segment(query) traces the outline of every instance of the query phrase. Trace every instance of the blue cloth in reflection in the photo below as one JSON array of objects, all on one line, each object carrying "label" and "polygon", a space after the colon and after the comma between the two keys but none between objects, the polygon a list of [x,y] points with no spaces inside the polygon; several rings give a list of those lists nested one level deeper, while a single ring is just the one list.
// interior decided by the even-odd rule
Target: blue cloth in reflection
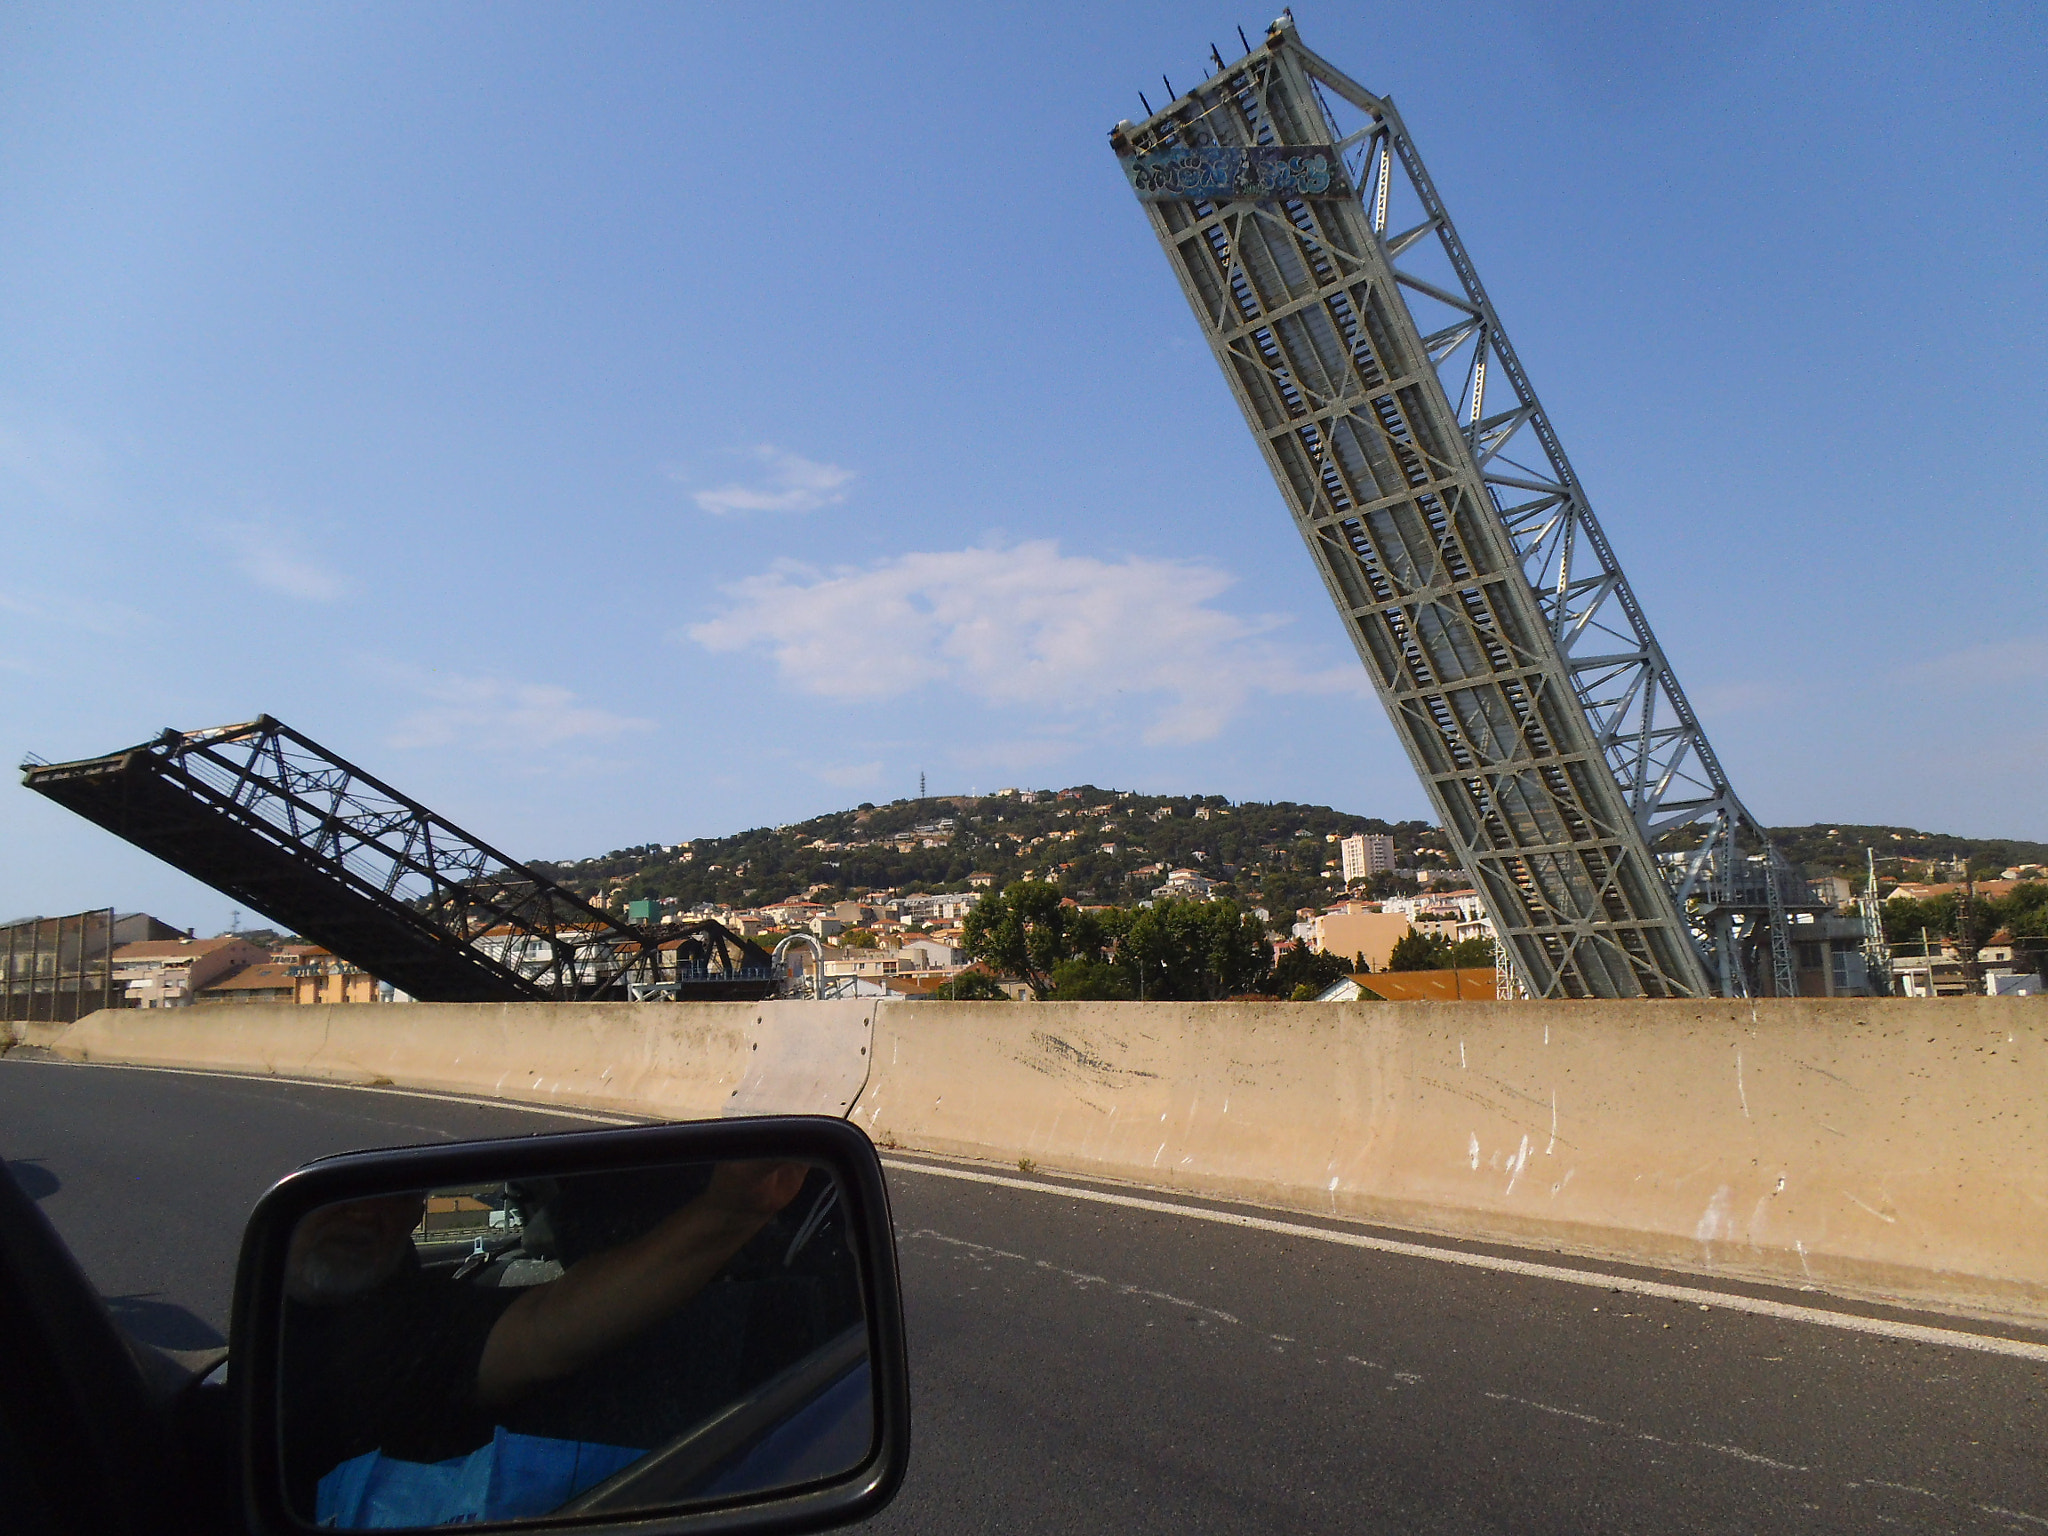
[{"label": "blue cloth in reflection", "polygon": [[869,1456],[876,1434],[872,1377],[865,1357],[849,1372],[777,1426],[700,1490],[705,1495],[744,1493],[791,1486],[842,1474],[860,1465]]},{"label": "blue cloth in reflection", "polygon": [[497,1427],[490,1443],[469,1454],[434,1463],[401,1461],[373,1451],[341,1463],[317,1482],[316,1525],[346,1529],[425,1527],[527,1518],[547,1513],[645,1455],[645,1451],[619,1446],[519,1434]]}]

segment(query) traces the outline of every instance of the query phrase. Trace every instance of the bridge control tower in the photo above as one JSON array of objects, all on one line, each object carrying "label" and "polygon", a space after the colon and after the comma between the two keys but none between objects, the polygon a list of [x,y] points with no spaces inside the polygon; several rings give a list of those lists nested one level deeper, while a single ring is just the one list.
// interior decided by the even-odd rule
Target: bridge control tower
[{"label": "bridge control tower", "polygon": [[1661,648],[1396,109],[1309,50],[1284,14],[1257,47],[1216,74],[1141,123],[1119,122],[1110,140],[1456,851],[1486,904],[1520,987],[1532,998],[1793,995],[1789,918],[1812,901],[1733,790]]}]

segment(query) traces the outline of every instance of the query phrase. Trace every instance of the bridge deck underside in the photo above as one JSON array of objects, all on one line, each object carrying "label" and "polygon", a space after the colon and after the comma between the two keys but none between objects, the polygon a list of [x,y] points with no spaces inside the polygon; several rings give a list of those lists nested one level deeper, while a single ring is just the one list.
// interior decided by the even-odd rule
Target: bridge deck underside
[{"label": "bridge deck underside", "polygon": [[[1524,977],[1538,996],[1686,996],[1712,991],[1698,952],[1585,717],[1539,601],[1522,572],[1476,460],[1364,208],[1351,197],[1147,203],[1156,230],[1393,722]],[[1329,144],[1335,137],[1305,78],[1283,50],[1255,55],[1134,137],[1141,151],[1179,142]]]},{"label": "bridge deck underside", "polygon": [[531,1000],[547,996],[541,989],[502,974],[398,901],[380,901],[341,882],[302,855],[197,799],[162,774],[159,763],[138,752],[92,764],[73,765],[61,776],[42,774],[33,787],[78,814],[422,1001],[483,1002]]},{"label": "bridge deck underside", "polygon": [[99,759],[28,768],[27,785],[423,1002],[626,999],[640,983],[699,1000],[750,1000],[772,995],[776,985],[770,958],[758,947],[710,921],[645,929],[626,925],[266,715],[255,722],[161,740]]}]

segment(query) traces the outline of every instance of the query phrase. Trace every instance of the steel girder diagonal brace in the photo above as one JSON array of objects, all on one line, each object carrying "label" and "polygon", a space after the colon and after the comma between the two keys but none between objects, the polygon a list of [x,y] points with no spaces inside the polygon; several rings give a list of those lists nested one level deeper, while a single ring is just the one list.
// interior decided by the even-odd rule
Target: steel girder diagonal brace
[{"label": "steel girder diagonal brace", "polygon": [[[1531,997],[1691,997],[1752,992],[1749,954],[1767,940],[1774,993],[1794,992],[1785,910],[1798,883],[1737,798],[1653,634],[1395,108],[1308,50],[1284,15],[1260,47],[1141,124],[1119,123],[1110,138],[1435,808],[1486,905],[1519,986]],[[1325,88],[1357,119],[1345,132]]]}]

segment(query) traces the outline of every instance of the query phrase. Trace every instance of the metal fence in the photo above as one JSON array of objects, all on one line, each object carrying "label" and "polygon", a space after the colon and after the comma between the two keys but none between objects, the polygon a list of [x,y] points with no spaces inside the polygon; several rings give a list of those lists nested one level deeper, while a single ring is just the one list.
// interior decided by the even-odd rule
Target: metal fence
[{"label": "metal fence", "polygon": [[68,1023],[93,1010],[117,1005],[113,960],[116,943],[114,910],[107,907],[64,916],[30,918],[7,924],[0,932],[0,1023],[29,1022]]}]

